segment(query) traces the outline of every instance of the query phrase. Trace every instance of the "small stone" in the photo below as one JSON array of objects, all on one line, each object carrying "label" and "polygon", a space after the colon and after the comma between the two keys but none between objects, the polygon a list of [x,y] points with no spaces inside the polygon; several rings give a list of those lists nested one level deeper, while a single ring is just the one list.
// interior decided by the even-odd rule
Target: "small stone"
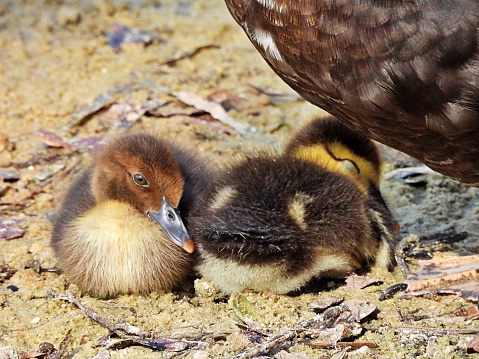
[{"label": "small stone", "polygon": [[6,346],[0,345],[0,358],[3,359],[19,359],[18,353],[16,351],[14,347],[10,346]]},{"label": "small stone", "polygon": [[206,280],[204,279],[197,279],[194,281],[194,285],[195,291],[198,296],[205,297],[214,297],[220,292],[217,287],[212,284]]},{"label": "small stone", "polygon": [[76,7],[64,6],[60,8],[60,9],[57,16],[57,20],[60,25],[64,26],[78,24],[81,20],[81,10]]}]

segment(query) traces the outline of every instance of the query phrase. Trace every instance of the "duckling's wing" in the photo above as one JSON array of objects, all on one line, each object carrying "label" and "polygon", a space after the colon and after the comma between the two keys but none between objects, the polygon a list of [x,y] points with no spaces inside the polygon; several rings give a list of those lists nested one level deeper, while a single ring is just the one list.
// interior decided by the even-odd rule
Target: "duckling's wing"
[{"label": "duckling's wing", "polygon": [[76,219],[89,209],[93,207],[95,203],[95,201],[90,188],[91,176],[91,168],[90,168],[83,171],[74,182],[73,184],[67,193],[57,214],[56,222],[52,234],[52,243],[54,247],[57,247],[59,242],[62,240],[65,229]]}]

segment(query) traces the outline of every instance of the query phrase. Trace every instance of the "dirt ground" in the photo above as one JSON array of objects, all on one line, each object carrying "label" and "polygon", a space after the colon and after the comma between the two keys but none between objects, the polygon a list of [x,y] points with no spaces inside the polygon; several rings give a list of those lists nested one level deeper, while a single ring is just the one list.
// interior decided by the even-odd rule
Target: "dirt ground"
[{"label": "dirt ground", "polygon": [[[44,270],[57,265],[49,243],[53,219],[59,196],[72,177],[89,160],[88,145],[95,138],[123,130],[128,126],[160,129],[164,135],[193,145],[198,152],[219,161],[241,151],[269,147],[280,149],[285,138],[302,123],[325,113],[291,95],[292,91],[268,68],[230,16],[222,0],[106,1],[2,0],[0,4],[0,169],[0,219],[14,219],[19,238],[0,241],[0,358],[32,357],[42,342],[50,342],[57,348],[70,330],[71,338],[62,358],[229,358],[258,343],[263,336],[244,330],[234,306],[239,297],[230,298],[219,293],[206,281],[199,279],[172,293],[154,293],[148,296],[126,296],[105,300],[85,296],[61,274]],[[261,355],[279,358],[471,358],[478,354],[467,354],[467,344],[479,329],[476,303],[453,295],[431,295],[409,299],[398,297],[379,302],[380,291],[404,279],[397,268],[393,273],[375,272],[370,275],[383,279],[383,283],[358,290],[346,290],[342,281],[326,282],[326,289],[293,296],[245,292],[244,297],[251,303],[252,317],[271,334],[278,334],[315,315],[306,305],[316,300],[343,296],[347,299],[367,300],[377,306],[375,313],[362,321],[363,331],[347,340],[374,344],[378,347],[337,345],[330,348],[313,347],[314,340],[297,336]],[[401,236],[411,233],[426,235],[451,229],[469,232],[469,239],[442,249],[451,255],[479,253],[479,191],[438,175],[426,175],[414,185],[397,178],[383,179],[382,192],[401,225]],[[165,337],[188,340],[188,346],[184,351],[157,350],[137,345],[116,346],[105,352],[105,337],[110,332],[93,321],[74,305],[51,297],[47,291],[72,294],[111,323],[128,323],[145,331],[161,332]],[[176,101],[177,92],[191,92],[203,98],[218,100],[223,96],[232,107],[228,115],[255,128],[255,132],[241,137],[231,128]],[[116,50],[108,43],[107,34],[115,23],[144,30],[154,35],[150,44],[124,43]],[[385,148],[385,173],[398,166],[416,165],[414,160]],[[146,115],[143,106],[153,100],[168,102],[159,113]],[[50,132],[60,136],[64,141],[52,137]],[[7,170],[14,175],[4,177]]]}]

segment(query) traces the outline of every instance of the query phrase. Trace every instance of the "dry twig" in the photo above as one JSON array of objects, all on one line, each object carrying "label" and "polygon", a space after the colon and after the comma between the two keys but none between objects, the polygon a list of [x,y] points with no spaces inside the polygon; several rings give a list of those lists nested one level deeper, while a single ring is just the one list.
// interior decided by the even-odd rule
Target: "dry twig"
[{"label": "dry twig", "polygon": [[200,46],[192,50],[186,51],[174,56],[159,63],[158,65],[170,65],[174,64],[180,60],[191,58],[203,50],[208,49],[215,49],[219,48],[219,46],[214,44],[208,44],[206,45]]},{"label": "dry twig", "polygon": [[75,305],[87,315],[94,321],[103,327],[107,328],[111,332],[117,334],[120,338],[129,335],[138,336],[142,338],[151,338],[153,337],[152,333],[144,331],[137,327],[133,326],[129,324],[112,324],[107,321],[92,309],[86,306],[77,299],[71,294],[55,293],[51,291],[48,291],[48,295],[52,296],[53,298],[62,300],[67,301]]},{"label": "dry twig", "polygon": [[375,343],[367,342],[337,342],[333,344],[329,343],[306,343],[305,345],[315,348],[321,348],[328,349],[338,347],[346,347],[359,348],[365,346],[369,347],[370,348],[377,348],[380,346]]}]

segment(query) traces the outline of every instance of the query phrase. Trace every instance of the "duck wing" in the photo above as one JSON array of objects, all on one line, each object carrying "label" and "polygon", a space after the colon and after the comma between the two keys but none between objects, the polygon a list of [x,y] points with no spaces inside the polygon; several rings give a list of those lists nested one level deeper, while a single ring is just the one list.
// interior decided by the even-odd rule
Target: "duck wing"
[{"label": "duck wing", "polygon": [[479,186],[479,2],[475,0],[383,0],[225,0],[228,8],[256,48],[276,73],[305,99],[327,111],[355,130],[373,139],[412,155],[435,170],[464,182]]}]

